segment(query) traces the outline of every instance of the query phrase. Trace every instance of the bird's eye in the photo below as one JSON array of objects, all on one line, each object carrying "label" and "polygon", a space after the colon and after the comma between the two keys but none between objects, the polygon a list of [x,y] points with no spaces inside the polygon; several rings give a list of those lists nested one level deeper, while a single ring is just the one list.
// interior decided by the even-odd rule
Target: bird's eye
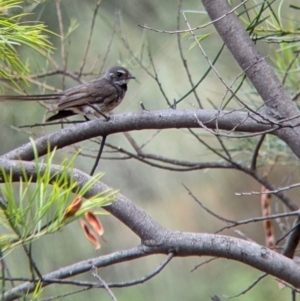
[{"label": "bird's eye", "polygon": [[117,72],[117,77],[120,77],[118,78],[122,77],[123,73],[124,72]]}]

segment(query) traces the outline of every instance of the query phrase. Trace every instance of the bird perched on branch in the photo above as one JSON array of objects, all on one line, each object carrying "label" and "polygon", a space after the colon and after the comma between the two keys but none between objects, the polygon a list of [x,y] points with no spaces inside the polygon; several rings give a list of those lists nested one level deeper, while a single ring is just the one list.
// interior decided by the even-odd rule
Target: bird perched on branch
[{"label": "bird perched on branch", "polygon": [[47,103],[55,104],[55,108],[48,112],[53,112],[57,111],[57,113],[46,120],[48,122],[64,118],[78,114],[86,116],[87,115],[93,115],[97,117],[104,116],[112,111],[115,107],[119,105],[125,96],[127,89],[127,84],[129,80],[134,78],[127,69],[119,66],[115,66],[107,70],[104,77],[64,90],[60,93],[40,95],[0,96],[0,101],[44,101]]}]

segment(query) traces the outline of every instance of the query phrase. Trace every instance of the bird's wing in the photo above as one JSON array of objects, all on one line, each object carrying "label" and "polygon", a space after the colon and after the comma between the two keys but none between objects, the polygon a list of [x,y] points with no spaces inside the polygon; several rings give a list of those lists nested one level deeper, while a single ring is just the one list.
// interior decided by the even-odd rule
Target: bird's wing
[{"label": "bird's wing", "polygon": [[56,110],[65,110],[85,105],[86,104],[91,104],[104,102],[108,102],[116,97],[119,93],[117,88],[104,78],[102,78],[65,90],[64,95],[60,98],[59,103]]}]

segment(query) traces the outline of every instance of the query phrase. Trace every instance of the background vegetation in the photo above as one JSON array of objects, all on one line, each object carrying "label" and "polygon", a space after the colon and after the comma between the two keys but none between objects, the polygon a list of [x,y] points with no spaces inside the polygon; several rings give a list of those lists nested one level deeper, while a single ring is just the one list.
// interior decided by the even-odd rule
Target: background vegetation
[{"label": "background vegetation", "polygon": [[[4,60],[2,70],[14,70],[11,74],[2,74],[1,94],[39,94],[56,92],[103,75],[107,67],[121,65],[129,69],[138,80],[130,82],[126,98],[116,110],[115,114],[143,111],[140,102],[148,111],[167,110],[176,101],[180,100],[203,77],[196,90],[197,94],[191,93],[176,105],[177,110],[203,108],[207,109],[246,110],[228,91],[228,85],[253,111],[262,112],[263,104],[256,90],[245,78],[240,68],[226,47],[221,51],[223,42],[211,24],[194,32],[211,62],[219,55],[215,67],[218,73],[212,71],[206,74],[211,66],[190,32],[175,33],[177,29],[188,29],[184,16],[192,28],[211,22],[200,1],[189,0],[176,3],[172,1],[104,1],[57,0],[34,2],[21,1],[17,9],[0,8],[3,18],[13,17],[19,24],[44,24],[43,39],[31,36],[37,45],[26,45],[23,40],[14,45],[17,56],[11,60],[13,64],[18,56],[24,65],[10,66]],[[238,196],[241,192],[261,191],[262,184],[246,174],[233,169],[210,168],[189,170],[179,166],[182,171],[165,168],[171,164],[148,159],[145,163],[124,152],[134,153],[133,146],[123,133],[108,136],[106,148],[96,172],[105,173],[101,180],[113,189],[118,190],[166,229],[202,233],[214,233],[225,225],[224,221],[214,217],[195,202],[189,191],[206,207],[229,220],[245,220],[262,215],[260,195]],[[225,259],[218,259],[193,270],[200,263],[206,261],[207,257],[174,258],[160,274],[143,284],[113,290],[117,300],[209,300],[213,294],[222,298],[238,294],[251,285],[262,273],[252,267]],[[272,66],[288,93],[297,100],[299,85],[299,10],[295,1],[249,1],[231,1],[231,7],[239,6],[235,11],[267,62]],[[228,151],[233,161],[244,166],[251,166],[252,154],[262,135],[234,139],[227,130],[221,138],[204,129],[198,129],[192,134],[188,128],[178,129],[134,131],[130,133],[138,145],[145,145],[144,152],[177,160],[203,163],[208,162],[227,163],[219,154]],[[105,214],[101,219],[105,229],[101,250],[96,250],[88,243],[77,220],[56,233],[44,236],[32,243],[31,252],[42,275],[80,261],[133,247],[141,240],[116,218]],[[1,121],[1,155],[29,141],[28,137],[36,138],[60,130],[60,125],[19,128],[20,126],[42,123],[46,109],[43,104],[19,103],[1,103],[0,117]],[[288,186],[299,181],[298,159],[282,140],[270,135],[265,138],[257,159],[258,172],[276,187]],[[98,274],[107,283],[125,282],[149,275],[166,257],[157,255],[99,269]],[[64,148],[55,154],[54,160],[58,165],[67,157],[71,157],[80,149],[84,150],[75,160],[75,167],[88,174],[92,168],[100,139],[95,139]],[[289,287],[279,291],[277,281],[269,275],[245,294],[238,297],[238,300],[286,300],[292,295]],[[4,256],[6,268],[13,277],[29,278],[28,259],[22,248],[15,248]],[[222,234],[254,241],[265,246],[265,236],[263,223],[238,226],[239,234],[235,228],[224,230]],[[37,299],[57,298],[73,291],[72,285],[55,285],[47,287],[37,294]],[[65,296],[64,300],[111,300],[110,296],[103,290],[93,289],[75,295]],[[292,226],[293,218],[277,218],[273,224],[275,237],[280,237]],[[274,196],[271,207],[273,214],[290,211]],[[95,281],[92,272],[77,276],[78,281]],[[287,191],[287,196],[297,204],[298,194],[296,189]],[[191,86],[189,74],[194,82]],[[125,152],[117,151],[118,146]],[[184,63],[188,65],[188,75]],[[160,168],[150,165],[159,164]],[[218,74],[226,85],[218,78]]]}]

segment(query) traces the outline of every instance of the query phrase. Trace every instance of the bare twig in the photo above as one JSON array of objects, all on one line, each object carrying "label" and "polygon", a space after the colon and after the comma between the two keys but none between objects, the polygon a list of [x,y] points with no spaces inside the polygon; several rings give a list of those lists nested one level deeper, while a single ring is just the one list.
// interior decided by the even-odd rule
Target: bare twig
[{"label": "bare twig", "polygon": [[[61,54],[63,69],[64,71],[67,69],[67,58],[65,48],[65,40],[63,22],[61,8],[61,0],[57,0],[55,1],[56,5],[56,9],[58,18],[58,22],[60,31],[60,37],[61,41],[60,44],[61,50]],[[63,71],[62,84],[62,89],[65,89],[65,75],[64,77],[65,72],[64,73]]]},{"label": "bare twig", "polygon": [[150,27],[143,25],[137,25],[140,27],[160,33],[176,34],[181,33],[186,33],[191,31],[189,30],[193,30],[194,31],[199,29],[204,28],[222,19],[228,15],[232,13],[247,2],[249,0],[245,0],[239,4],[227,13],[222,16],[219,18],[205,24],[188,30],[180,30],[170,31],[154,29]]},{"label": "bare twig", "polygon": [[235,195],[240,196],[260,195],[265,194],[277,194],[279,192],[287,191],[293,188],[296,188],[300,186],[300,183],[296,183],[298,184],[293,184],[285,187],[279,188],[275,190],[267,191],[266,192],[262,191],[258,192],[256,191],[241,193],[235,193]]},{"label": "bare twig", "polygon": [[[226,229],[229,229],[237,226],[246,224],[250,223],[259,222],[266,220],[275,219],[282,217],[288,217],[295,216],[299,214],[299,211],[296,211],[292,212],[279,214],[271,215],[267,217],[255,217],[248,219],[240,221],[234,222],[231,225],[225,226],[217,231],[216,233],[219,233]],[[276,245],[278,243],[277,241]]]},{"label": "bare twig", "polygon": [[105,143],[107,136],[103,136],[102,139],[100,147],[94,164],[90,173],[91,177],[93,175],[98,165],[104,148],[105,144]]},{"label": "bare twig", "polygon": [[257,159],[259,155],[259,151],[265,139],[266,135],[265,134],[260,137],[258,142],[257,143],[252,156],[251,165],[251,169],[256,170]]},{"label": "bare twig", "polygon": [[211,258],[209,259],[204,261],[194,267],[191,271],[192,272],[193,272],[197,269],[211,262],[220,259],[218,258]]},{"label": "bare twig", "polygon": [[91,39],[93,34],[95,23],[95,22],[100,5],[102,1],[103,0],[97,0],[94,10],[91,22],[91,25],[85,50],[81,64],[80,68],[79,69],[79,77],[81,77],[82,72],[84,67],[85,67],[86,62],[89,49],[90,49]]},{"label": "bare twig", "polygon": [[117,301],[116,297],[115,296],[109,287],[103,279],[99,276],[98,271],[96,267],[93,267],[92,270],[92,274],[97,280],[98,278],[99,283],[101,283],[113,301]]},{"label": "bare twig", "polygon": [[211,215],[224,222],[231,223],[235,223],[234,221],[227,219],[217,214],[206,207],[198,200],[190,190],[188,187],[183,184],[182,184],[184,188],[188,191],[189,194],[201,207],[202,208]]},{"label": "bare twig", "polygon": [[244,294],[245,294],[258,284],[261,280],[265,278],[268,274],[265,273],[263,274],[256,279],[253,283],[244,290],[239,293],[235,295],[227,297],[230,299],[236,298]]},{"label": "bare twig", "polygon": [[[192,78],[188,65],[183,53],[181,41],[181,37],[179,33],[177,35],[177,42],[180,55],[181,59],[189,81],[192,88],[195,87]],[[182,1],[184,0],[179,0],[178,8],[177,21],[177,32],[179,29],[180,24],[180,20]],[[203,109],[200,99],[195,89],[193,89],[193,93],[195,97],[197,102],[200,109]],[[176,106],[176,101],[175,104]]]}]

